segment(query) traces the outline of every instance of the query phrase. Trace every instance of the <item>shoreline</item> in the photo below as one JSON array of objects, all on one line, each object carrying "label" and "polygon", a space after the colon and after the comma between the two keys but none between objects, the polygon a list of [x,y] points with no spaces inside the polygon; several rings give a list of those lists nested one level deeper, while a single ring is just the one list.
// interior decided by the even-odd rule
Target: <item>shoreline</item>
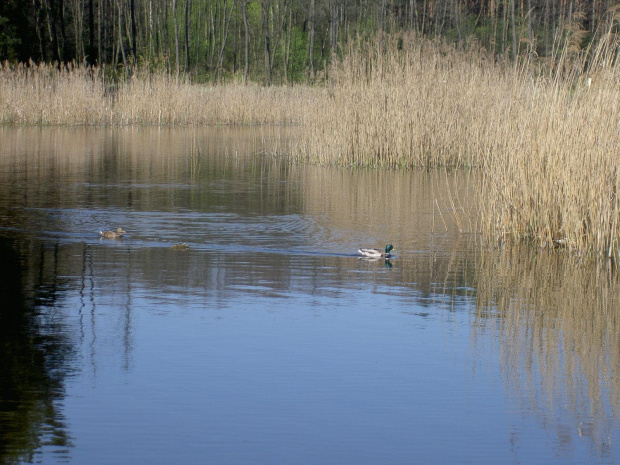
[{"label": "shoreline", "polygon": [[553,73],[527,61],[517,66],[494,62],[484,50],[464,50],[411,36],[353,45],[331,69],[329,82],[320,86],[267,87],[232,83],[218,86],[194,84],[163,75],[145,74],[120,83],[115,94],[106,93],[104,84],[79,67],[70,72],[43,66],[17,73],[5,66],[0,71],[0,124],[135,125],[177,127],[220,126],[296,126],[302,129],[291,147],[291,160],[345,166],[396,168],[473,168],[484,173],[478,189],[482,234],[496,242],[512,239],[532,243],[541,248],[561,247],[572,252],[600,255],[618,259],[620,247],[620,163],[615,155],[620,144],[617,117],[620,112],[620,100],[615,85],[620,75],[611,58],[616,42],[603,43],[587,64],[567,56]]}]

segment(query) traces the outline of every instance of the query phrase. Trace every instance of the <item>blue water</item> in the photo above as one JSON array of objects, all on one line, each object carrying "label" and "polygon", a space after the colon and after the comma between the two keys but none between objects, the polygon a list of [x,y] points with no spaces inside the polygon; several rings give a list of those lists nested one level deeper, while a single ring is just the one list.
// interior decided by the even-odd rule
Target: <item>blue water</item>
[{"label": "blue water", "polygon": [[[12,250],[18,260],[2,262],[3,281],[19,274],[20,285],[3,288],[13,303],[0,312],[6,320],[0,354],[6,362],[0,383],[0,456],[5,463],[137,464],[376,464],[619,463],[618,336],[616,282],[586,265],[529,250],[510,252],[484,247],[474,234],[457,230],[444,191],[469,182],[464,175],[456,181],[426,173],[385,173],[287,165],[286,161],[245,154],[232,159],[225,148],[250,135],[240,132],[194,134],[203,144],[200,168],[185,165],[187,131],[170,131],[157,150],[148,145],[153,129],[126,133],[81,130],[72,165],[59,175],[56,168],[66,153],[53,143],[55,129],[48,129],[38,150],[38,168],[26,177],[18,149],[1,155],[0,250]],[[382,246],[389,241],[397,246],[396,256],[390,262],[361,260],[355,254],[359,246]],[[121,240],[102,240],[97,231],[120,226],[128,231]],[[134,149],[96,149],[109,137],[119,138]],[[15,148],[22,136],[3,129],[2,138],[15,138]],[[6,318],[9,312],[26,315],[22,322]],[[157,168],[141,171],[148,156]],[[574,289],[592,275],[594,284]],[[190,250],[173,250],[177,243],[186,243]]]}]

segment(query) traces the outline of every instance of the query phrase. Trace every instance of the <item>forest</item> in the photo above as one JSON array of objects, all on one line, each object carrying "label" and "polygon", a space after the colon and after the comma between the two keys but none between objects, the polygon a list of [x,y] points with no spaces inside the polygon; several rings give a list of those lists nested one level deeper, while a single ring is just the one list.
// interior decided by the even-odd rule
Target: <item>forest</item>
[{"label": "forest", "polygon": [[552,58],[568,46],[584,50],[604,33],[614,28],[620,2],[613,0],[212,0],[3,0],[0,4],[0,62],[43,63],[97,65],[112,74],[129,75],[138,68],[190,77],[195,82],[252,81],[266,85],[316,81],[321,79],[334,54],[341,54],[348,41],[374,37],[378,31],[397,33],[413,31],[427,38],[439,37],[460,46],[476,43],[499,58],[512,60],[521,55]]}]

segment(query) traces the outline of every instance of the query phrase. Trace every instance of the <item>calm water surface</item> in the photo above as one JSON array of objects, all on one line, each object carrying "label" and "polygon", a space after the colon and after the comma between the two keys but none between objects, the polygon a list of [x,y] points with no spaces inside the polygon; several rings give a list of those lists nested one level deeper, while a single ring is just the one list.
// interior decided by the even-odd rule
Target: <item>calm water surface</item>
[{"label": "calm water surface", "polygon": [[[468,232],[475,226],[471,174],[361,171],[288,164],[285,159],[261,155],[275,144],[286,150],[275,129],[231,130],[0,128],[0,437],[0,463],[148,464],[375,464],[620,463],[620,309],[618,281],[612,272],[581,259],[527,250],[490,250]],[[382,246],[394,243],[397,256],[388,262],[361,260],[354,255],[359,246]],[[128,232],[121,240],[102,239],[98,231],[121,226]],[[189,250],[172,248],[184,242]]]}]

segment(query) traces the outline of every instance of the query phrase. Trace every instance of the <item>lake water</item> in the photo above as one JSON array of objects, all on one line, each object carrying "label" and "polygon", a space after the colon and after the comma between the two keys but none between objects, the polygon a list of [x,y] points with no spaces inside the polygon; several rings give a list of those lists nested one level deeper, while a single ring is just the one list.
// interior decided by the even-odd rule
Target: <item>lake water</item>
[{"label": "lake water", "polygon": [[[0,128],[0,463],[147,464],[487,464],[510,463],[571,464],[620,462],[620,296],[617,276],[605,266],[563,253],[490,247],[470,232],[475,229],[474,174],[359,170],[291,164],[285,158],[263,155],[275,148],[286,153],[285,129]],[[389,241],[398,249],[391,260],[364,261],[356,256],[357,247],[384,247]],[[120,227],[128,232],[120,239],[103,239],[98,232]]]}]

